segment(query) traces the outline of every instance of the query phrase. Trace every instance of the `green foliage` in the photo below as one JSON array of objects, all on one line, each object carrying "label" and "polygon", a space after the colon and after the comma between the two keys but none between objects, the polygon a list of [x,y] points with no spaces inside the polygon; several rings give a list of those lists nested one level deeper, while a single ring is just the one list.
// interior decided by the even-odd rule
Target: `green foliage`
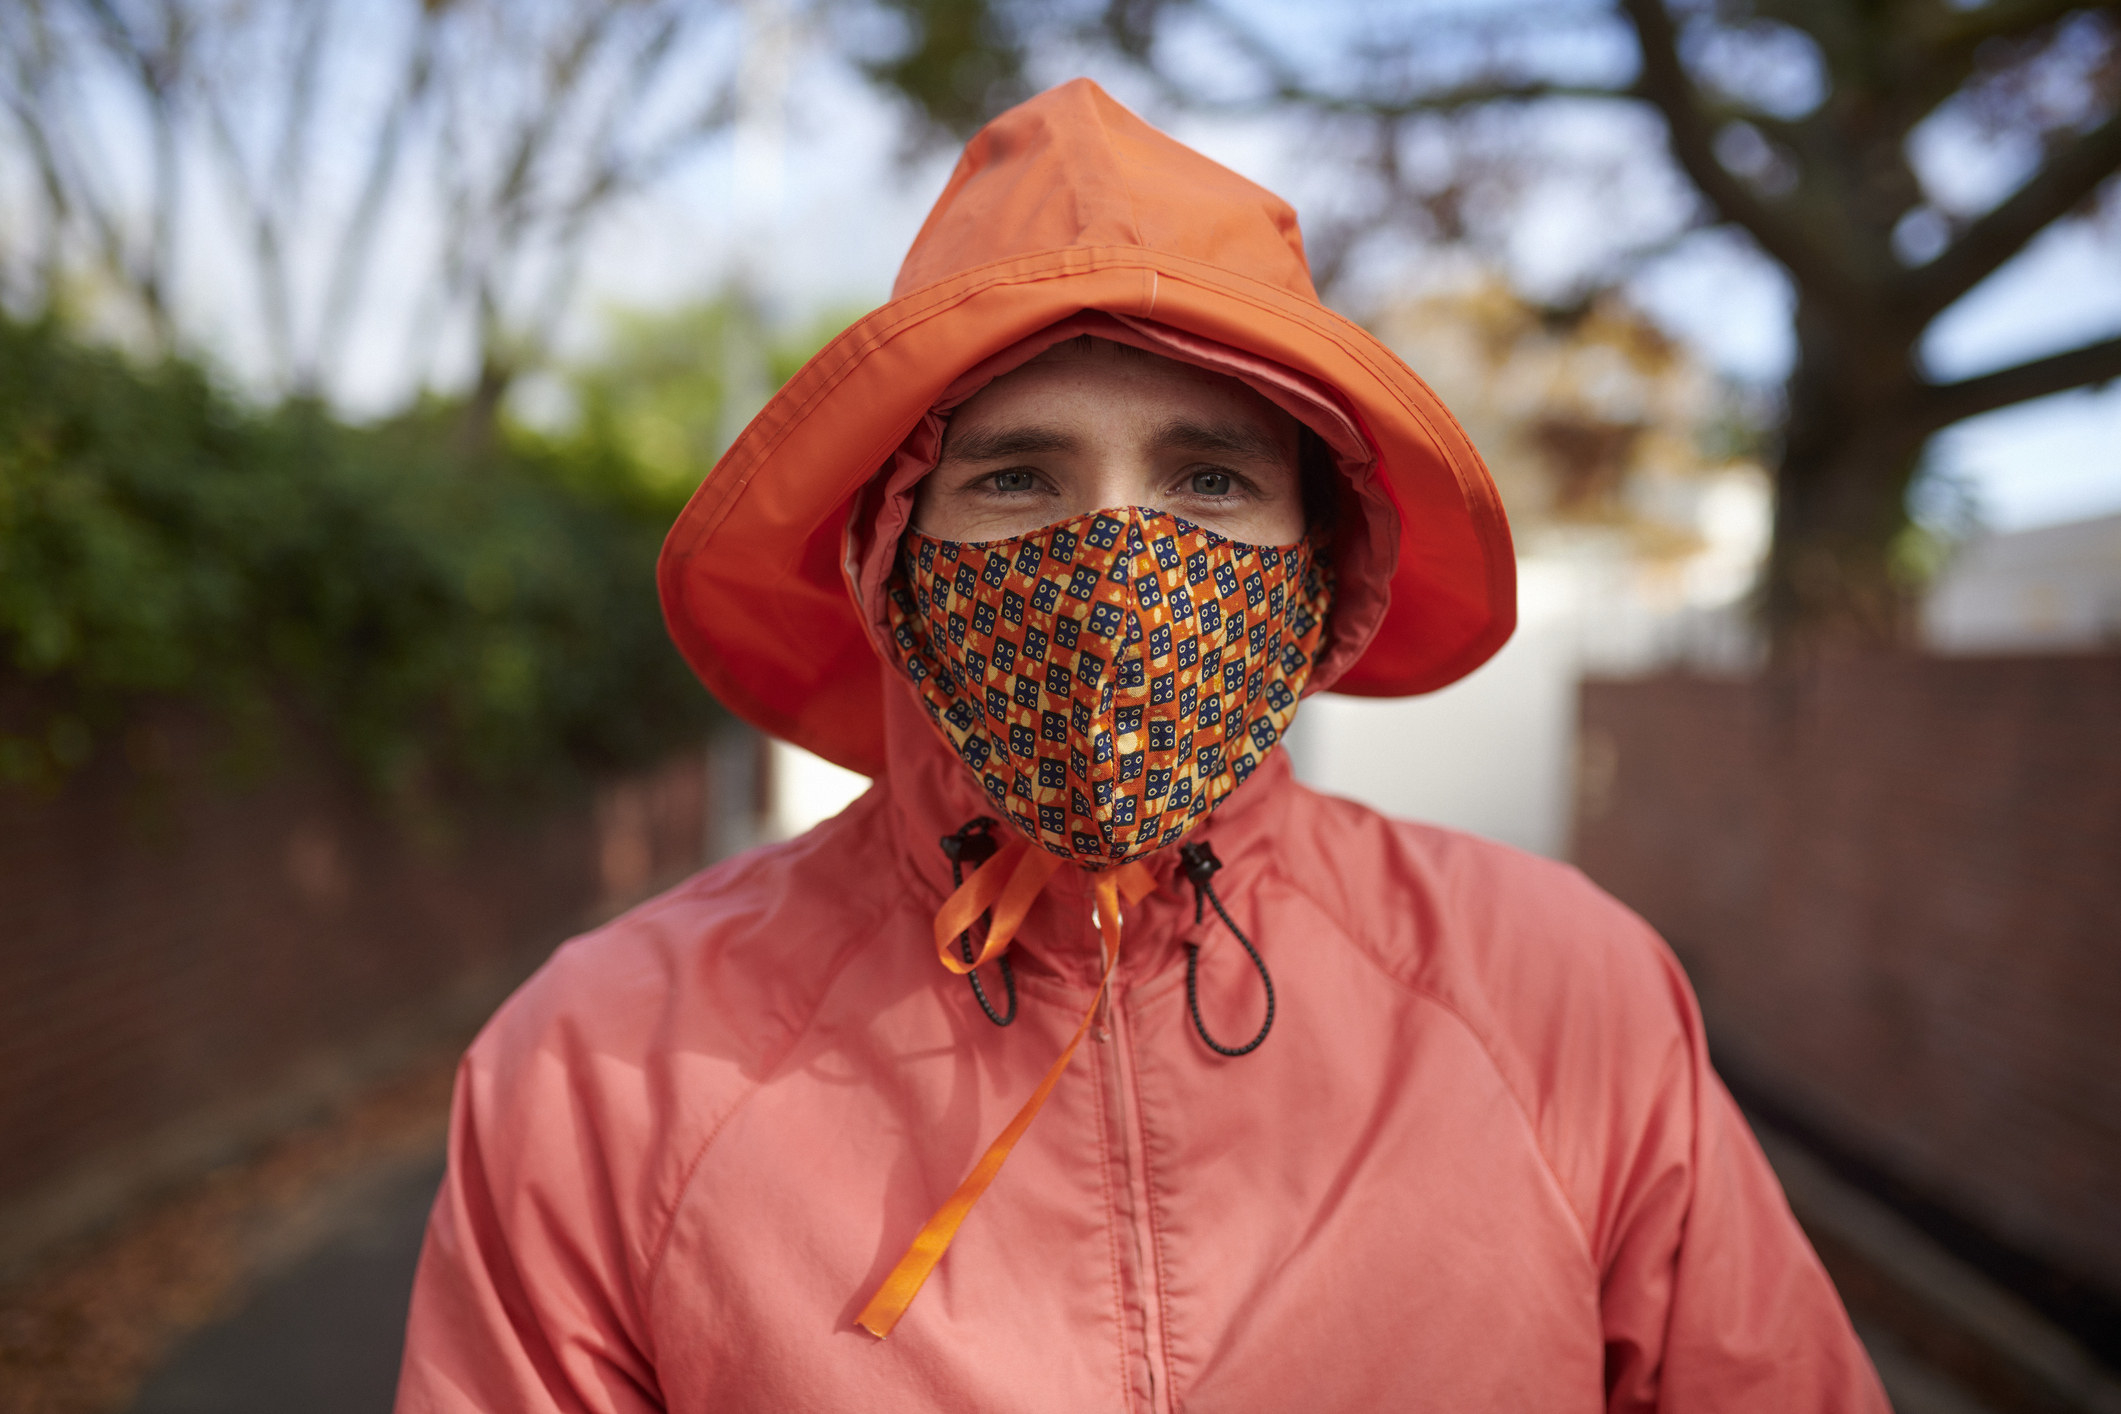
[{"label": "green foliage", "polygon": [[567,371],[564,381],[574,415],[572,428],[558,441],[578,467],[615,493],[674,513],[743,424],[807,359],[852,321],[860,311],[829,310],[808,324],[785,330],[769,324],[751,301],[734,294],[669,310],[616,312],[609,320],[605,347],[596,359]]},{"label": "green foliage", "polygon": [[0,322],[0,660],[15,681],[0,729],[0,779],[52,781],[83,761],[143,700],[182,696],[254,721],[270,703],[290,700],[330,724],[351,758],[385,789],[416,789],[439,775],[527,786],[652,757],[709,729],[715,708],[664,638],[652,579],[657,546],[685,486],[644,475],[625,449],[585,434],[558,441],[510,431],[492,452],[467,456],[456,409],[434,404],[377,427],[351,427],[311,403],[248,412],[182,360],[138,368],[113,352],[81,346],[53,325]]},{"label": "green foliage", "polygon": [[1012,7],[983,0],[884,0],[883,9],[898,18],[908,30],[908,44],[896,55],[864,65],[872,78],[906,95],[933,128],[962,139],[1006,107],[1030,95],[1023,71],[1026,57],[1023,41],[1012,32]]}]

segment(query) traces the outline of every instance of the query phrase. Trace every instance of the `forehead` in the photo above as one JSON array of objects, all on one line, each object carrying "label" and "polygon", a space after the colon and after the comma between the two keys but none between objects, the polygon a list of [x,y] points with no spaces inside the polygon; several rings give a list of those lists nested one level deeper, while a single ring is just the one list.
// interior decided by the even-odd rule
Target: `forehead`
[{"label": "forehead", "polygon": [[1150,418],[1201,417],[1252,422],[1280,437],[1295,438],[1296,420],[1233,377],[1106,339],[1082,336],[1065,340],[996,379],[955,410],[949,421],[954,428],[1012,423]]}]

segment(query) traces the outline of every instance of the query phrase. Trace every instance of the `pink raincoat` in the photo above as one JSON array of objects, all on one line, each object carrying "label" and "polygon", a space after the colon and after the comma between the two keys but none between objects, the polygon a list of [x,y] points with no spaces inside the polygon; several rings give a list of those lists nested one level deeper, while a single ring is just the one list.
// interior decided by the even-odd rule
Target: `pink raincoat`
[{"label": "pink raincoat", "polygon": [[[875,716],[842,720],[880,779],[855,806],[796,840],[735,858],[564,948],[495,1017],[463,1062],[447,1174],[421,1259],[398,1404],[400,1411],[1202,1410],[1884,1410],[1876,1377],[1743,1121],[1711,1071],[1687,981],[1652,931],[1570,868],[1452,832],[1399,822],[1301,787],[1278,751],[1192,833],[1223,861],[1217,892],[1272,969],[1279,1012],[1266,1044],[1236,1059],[1209,1052],[1187,1018],[1185,942],[1200,942],[1200,1008],[1223,1039],[1250,1037],[1263,1006],[1257,975],[1227,930],[1201,929],[1170,849],[1145,860],[1160,887],[1127,910],[1109,1011],[888,1341],[857,1328],[854,1316],[1065,1046],[1096,987],[1100,954],[1088,874],[1062,866],[1016,934],[1019,1020],[1001,1030],[935,957],[932,924],[953,883],[938,839],[993,809],[900,680],[883,673]],[[1384,554],[1343,595],[1375,607],[1399,581]]]}]

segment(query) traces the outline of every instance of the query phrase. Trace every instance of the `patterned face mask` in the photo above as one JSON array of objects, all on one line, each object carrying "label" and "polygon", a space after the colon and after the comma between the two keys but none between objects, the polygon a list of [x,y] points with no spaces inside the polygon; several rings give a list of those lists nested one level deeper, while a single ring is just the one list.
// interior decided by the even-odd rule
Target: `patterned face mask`
[{"label": "patterned face mask", "polygon": [[1093,513],[1008,540],[960,544],[906,531],[886,610],[903,665],[944,737],[979,778],[998,809],[1043,848],[1093,868],[1138,857],[1174,842],[1250,775],[1290,723],[1323,634],[1331,580],[1308,540],[1286,548],[1241,545],[1162,511],[1131,508]]}]

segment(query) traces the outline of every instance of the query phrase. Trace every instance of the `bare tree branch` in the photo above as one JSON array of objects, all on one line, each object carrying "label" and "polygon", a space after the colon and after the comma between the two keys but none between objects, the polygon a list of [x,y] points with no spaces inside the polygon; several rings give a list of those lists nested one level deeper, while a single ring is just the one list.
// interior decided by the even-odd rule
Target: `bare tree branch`
[{"label": "bare tree branch", "polygon": [[[271,163],[269,188],[276,252],[291,238],[307,203],[310,146],[331,7],[320,2],[305,6],[295,21],[298,27],[281,105],[279,143]],[[295,387],[307,391],[314,353],[297,345],[295,323],[296,294],[282,258],[278,263],[280,318],[287,340],[287,352],[281,363],[282,374]]]},{"label": "bare tree branch", "polygon": [[121,239],[112,245],[121,262],[118,268],[138,295],[153,334],[163,348],[175,347],[176,329],[169,285],[174,259],[177,211],[181,198],[176,104],[178,83],[184,70],[192,19],[176,0],[161,3],[162,34],[152,43],[138,35],[109,0],[86,0],[87,8],[107,49],[137,79],[150,125],[152,189],[148,235],[144,245],[128,259]]},{"label": "bare tree branch", "polygon": [[1643,62],[1635,90],[1665,117],[1673,155],[1704,195],[1724,217],[1744,227],[1800,283],[1836,299],[1862,300],[1860,283],[1835,257],[1822,250],[1779,210],[1724,167],[1716,155],[1714,122],[1679,58],[1676,32],[1662,0],[1619,0],[1637,34]]},{"label": "bare tree branch", "polygon": [[1918,413],[1923,425],[1932,431],[1973,416],[2061,392],[2121,379],[2121,336],[1956,382],[1925,388]]},{"label": "bare tree branch", "polygon": [[75,220],[81,221],[88,244],[121,287],[137,299],[139,267],[119,213],[119,198],[104,186],[111,165],[95,152],[84,156],[79,149],[93,141],[89,126],[78,119],[79,93],[72,94],[74,112],[68,109],[69,90],[77,90],[88,58],[68,44],[61,25],[52,23],[43,4],[34,8],[36,57],[14,98],[13,111],[30,136],[43,179],[55,196],[48,267],[41,281],[47,300],[58,297],[64,262],[63,245]]},{"label": "bare tree branch", "polygon": [[2105,181],[2121,169],[2121,111],[2064,148],[2011,196],[1969,225],[1956,241],[1933,261],[1910,272],[1905,279],[1905,301],[1912,310],[1926,317],[1940,312],[2017,254],[2037,233],[2092,196]]},{"label": "bare tree branch", "polygon": [[1278,85],[1272,101],[1276,103],[1299,103],[1321,113],[1376,116],[1390,118],[1461,111],[1469,108],[1557,99],[1577,99],[1597,101],[1634,101],[1638,95],[1629,90],[1605,85],[1495,78],[1393,98],[1325,93],[1292,81]]},{"label": "bare tree branch", "polygon": [[[403,232],[408,244],[394,256],[391,320],[410,315],[402,377],[437,376],[469,335],[489,390],[538,358],[572,308],[592,242],[614,205],[657,182],[733,119],[727,0],[554,0],[528,9],[493,0],[0,0],[0,161],[27,198],[22,240],[0,251],[0,294],[15,304],[57,300],[70,275],[97,266],[164,349],[204,336],[186,307],[189,244],[202,232],[230,253],[243,290],[242,328],[268,382],[298,393],[343,393],[346,355],[366,334],[383,242]],[[315,161],[327,137],[333,152],[351,148],[350,171]],[[392,66],[372,85],[367,69],[379,56]],[[352,24],[366,45],[346,44]]]},{"label": "bare tree branch", "polygon": [[[0,16],[0,24],[6,24],[12,58],[7,107],[30,153],[44,207],[43,249],[34,261],[29,294],[47,309],[59,295],[64,235],[74,213],[68,185],[48,125],[55,45],[41,4],[32,4],[11,16]],[[32,32],[22,36],[14,27],[25,23]]]},{"label": "bare tree branch", "polygon": [[409,124],[427,100],[434,71],[437,16],[436,7],[426,6],[419,15],[403,81],[395,90],[369,150],[366,170],[349,216],[334,247],[313,353],[306,369],[298,371],[298,385],[310,392],[329,385],[340,369],[351,328],[353,310],[367,272],[374,240],[396,179]]},{"label": "bare tree branch", "polygon": [[[1321,114],[1355,117],[1400,118],[1502,104],[1562,98],[1631,102],[1637,97],[1630,89],[1609,85],[1492,74],[1443,87],[1391,94],[1323,89],[1303,78],[1275,45],[1221,6],[1207,8],[1221,30],[1267,78],[1271,92],[1239,103],[1216,103],[1192,92],[1173,94],[1194,107],[1230,107],[1299,106]],[[1151,76],[1170,82],[1160,70]]]},{"label": "bare tree branch", "polygon": [[2071,14],[2097,10],[2121,10],[2112,0],[1990,0],[1985,4],[1967,8],[1943,5],[1925,14],[1910,37],[1936,57],[1969,55],[1988,39],[2022,35],[2060,20]]},{"label": "bare tree branch", "polygon": [[[598,54],[610,38],[619,13],[615,6],[591,5],[571,32],[563,34],[544,56],[544,90],[506,145],[502,176],[483,205],[484,229],[466,253],[464,272],[476,294],[479,383],[473,398],[482,415],[495,409],[520,357],[511,346],[528,331],[510,326],[501,291],[512,284],[525,251],[543,235],[535,208],[550,152],[573,113]],[[557,253],[562,268],[567,263],[565,251]]]},{"label": "bare tree branch", "polygon": [[[553,272],[527,320],[532,342],[539,348],[549,348],[579,280],[592,217],[618,195],[637,189],[646,176],[642,159],[625,153],[619,132],[674,52],[683,24],[680,15],[669,15],[651,32],[625,67],[625,77],[613,86],[587,145],[591,154],[586,177],[560,206],[553,238]],[[676,136],[687,145],[698,136],[689,123]]]},{"label": "bare tree branch", "polygon": [[282,228],[276,203],[267,190],[270,184],[253,178],[232,119],[221,94],[209,86],[203,100],[208,127],[236,195],[253,248],[259,302],[275,367],[284,372],[292,367],[295,359],[292,296],[282,240]]}]

